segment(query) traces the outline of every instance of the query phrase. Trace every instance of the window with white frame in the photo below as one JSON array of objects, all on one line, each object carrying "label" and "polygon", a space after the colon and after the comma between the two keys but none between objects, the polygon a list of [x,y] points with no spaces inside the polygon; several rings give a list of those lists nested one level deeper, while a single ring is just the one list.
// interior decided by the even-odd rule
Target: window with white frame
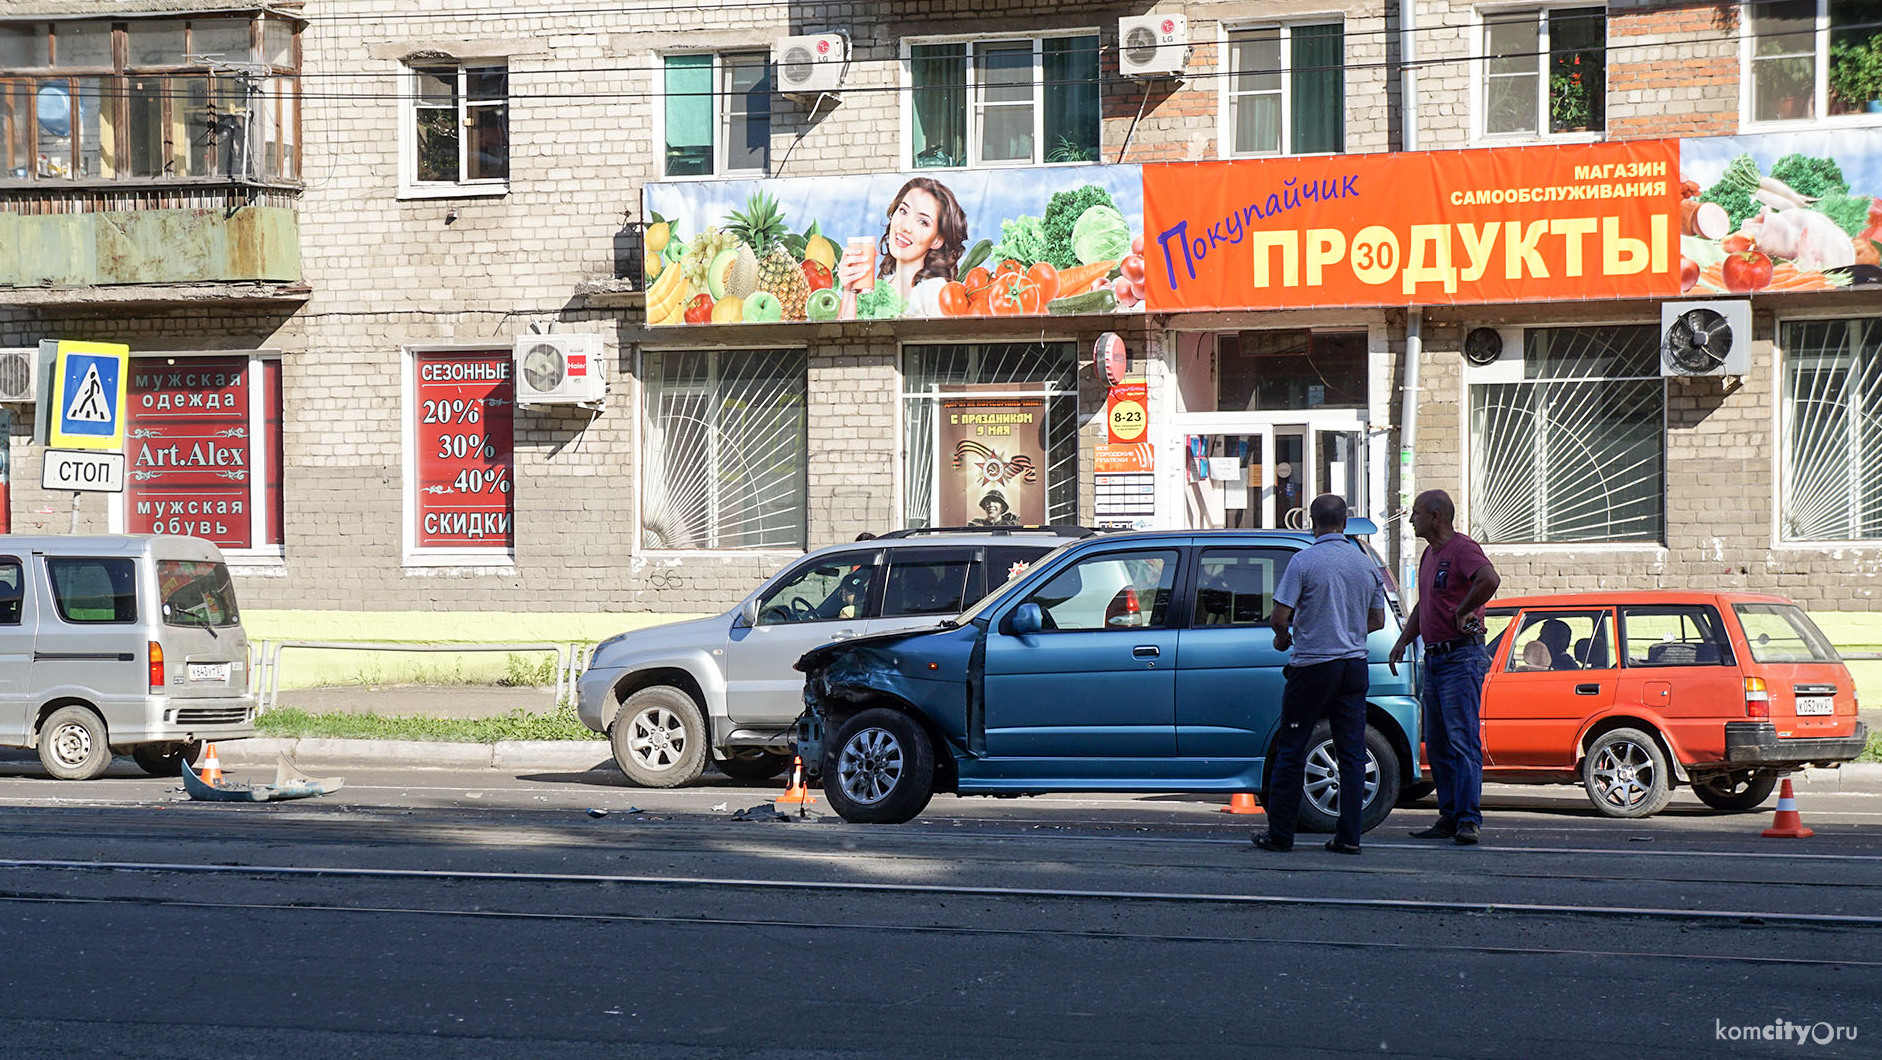
[{"label": "window with white frame", "polygon": [[1754,122],[1813,120],[1821,115],[1836,116],[1882,112],[1882,4],[1871,0],[1763,0],[1746,4],[1749,119]]},{"label": "window with white frame", "polygon": [[800,549],[806,545],[808,492],[807,354],[800,350],[700,350],[647,352],[642,364],[644,425],[641,501],[641,546],[648,549]]},{"label": "window with white frame", "polygon": [[1783,362],[1784,472],[1781,505],[1782,537],[1791,541],[1882,540],[1882,318],[1785,322],[1780,333]]},{"label": "window with white frame", "polygon": [[1471,384],[1471,473],[1469,515],[1473,534],[1483,543],[1653,542],[1662,539],[1665,385],[1659,373],[1659,333],[1654,325],[1526,329],[1524,337],[1524,377],[1521,383]]},{"label": "window with white frame", "polygon": [[1254,155],[1332,153],[1344,151],[1344,43],[1341,23],[1240,28],[1229,33],[1228,44],[1231,67],[1227,81],[1227,142],[1230,155]]},{"label": "window with white frame", "polygon": [[1602,131],[1605,126],[1605,89],[1606,14],[1602,6],[1487,12],[1483,17],[1482,134],[1487,137],[1527,137]]},{"label": "window with white frame", "polygon": [[669,55],[664,58],[664,173],[668,177],[738,174],[763,174],[767,171],[770,142],[770,101],[772,85],[768,52]]},{"label": "window with white frame", "polygon": [[407,194],[460,194],[501,193],[507,190],[509,175],[508,71],[503,61],[419,64],[409,68],[409,160],[404,174]]},{"label": "window with white frame", "polygon": [[1100,161],[1099,38],[1095,33],[1029,38],[910,43],[907,48],[909,163],[915,169]]}]

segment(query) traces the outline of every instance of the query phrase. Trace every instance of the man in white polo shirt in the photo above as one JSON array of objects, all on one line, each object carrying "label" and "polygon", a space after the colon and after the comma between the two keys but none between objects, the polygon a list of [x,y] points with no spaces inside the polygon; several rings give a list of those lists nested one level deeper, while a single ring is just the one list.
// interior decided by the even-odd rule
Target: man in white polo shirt
[{"label": "man in white polo shirt", "polygon": [[1316,542],[1291,558],[1274,593],[1275,608],[1271,617],[1275,649],[1289,651],[1278,739],[1268,785],[1268,830],[1251,837],[1256,847],[1279,853],[1292,850],[1308,742],[1319,719],[1328,718],[1339,765],[1339,823],[1335,837],[1325,845],[1330,852],[1360,854],[1365,766],[1365,698],[1369,687],[1367,635],[1384,627],[1385,590],[1376,565],[1345,536],[1348,506],[1342,496],[1327,494],[1313,499],[1309,511]]}]

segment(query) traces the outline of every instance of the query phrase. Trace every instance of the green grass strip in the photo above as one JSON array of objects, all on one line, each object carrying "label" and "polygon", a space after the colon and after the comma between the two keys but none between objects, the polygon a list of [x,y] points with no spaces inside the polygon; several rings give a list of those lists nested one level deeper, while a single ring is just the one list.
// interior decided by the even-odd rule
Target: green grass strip
[{"label": "green grass strip", "polygon": [[277,708],[260,715],[255,724],[261,736],[283,738],[316,738],[486,743],[533,740],[605,740],[605,736],[582,725],[572,707],[563,707],[549,713],[532,713],[519,708],[499,717],[476,719],[449,719],[402,716],[382,716],[371,713],[312,713],[294,708]]},{"label": "green grass strip", "polygon": [[1864,752],[1854,761],[1861,762],[1882,762],[1882,730],[1871,732]]}]

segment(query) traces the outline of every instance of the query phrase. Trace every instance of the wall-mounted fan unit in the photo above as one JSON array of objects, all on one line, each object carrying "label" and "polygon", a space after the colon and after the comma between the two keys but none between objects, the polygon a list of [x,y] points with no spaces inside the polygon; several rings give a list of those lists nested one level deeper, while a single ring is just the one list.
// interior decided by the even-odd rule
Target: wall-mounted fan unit
[{"label": "wall-mounted fan unit", "polygon": [[514,362],[518,405],[547,404],[585,404],[602,401],[607,391],[605,366],[602,362],[602,343],[599,335],[547,334],[525,336],[517,339],[514,348]]},{"label": "wall-mounted fan unit", "polygon": [[1181,76],[1185,73],[1189,47],[1186,16],[1171,14],[1152,14],[1141,16],[1126,16],[1119,19],[1119,70],[1123,76],[1137,78]]},{"label": "wall-mounted fan unit", "polygon": [[843,82],[849,58],[848,37],[840,32],[778,38],[774,43],[771,55],[776,66],[777,90],[782,94],[794,96],[813,96],[837,91]]},{"label": "wall-mounted fan unit", "polygon": [[1662,302],[1661,375],[1669,377],[1743,376],[1750,369],[1751,313],[1748,299]]},{"label": "wall-mounted fan unit", "polygon": [[1462,348],[1466,364],[1466,381],[1473,384],[1515,383],[1523,381],[1524,357],[1523,328],[1470,327],[1464,335]]},{"label": "wall-mounted fan unit", "polygon": [[37,347],[22,348],[0,348],[0,402],[15,403],[33,403],[37,401],[39,381],[39,351]]}]

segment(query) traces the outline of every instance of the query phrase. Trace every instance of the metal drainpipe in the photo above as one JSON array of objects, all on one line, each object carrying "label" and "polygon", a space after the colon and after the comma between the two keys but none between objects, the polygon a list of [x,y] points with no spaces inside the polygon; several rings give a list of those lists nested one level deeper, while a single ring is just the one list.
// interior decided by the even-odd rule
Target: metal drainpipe
[{"label": "metal drainpipe", "polygon": [[1417,125],[1416,76],[1413,64],[1415,57],[1415,0],[1400,0],[1401,46],[1401,101],[1403,150],[1409,152],[1417,149]]},{"label": "metal drainpipe", "polygon": [[1419,404],[1419,367],[1422,351],[1422,309],[1415,306],[1409,309],[1407,318],[1400,432],[1400,516],[1398,530],[1399,583],[1401,600],[1407,611],[1414,605],[1417,585],[1414,555],[1415,539],[1409,529],[1409,510],[1415,496],[1413,467]]}]

